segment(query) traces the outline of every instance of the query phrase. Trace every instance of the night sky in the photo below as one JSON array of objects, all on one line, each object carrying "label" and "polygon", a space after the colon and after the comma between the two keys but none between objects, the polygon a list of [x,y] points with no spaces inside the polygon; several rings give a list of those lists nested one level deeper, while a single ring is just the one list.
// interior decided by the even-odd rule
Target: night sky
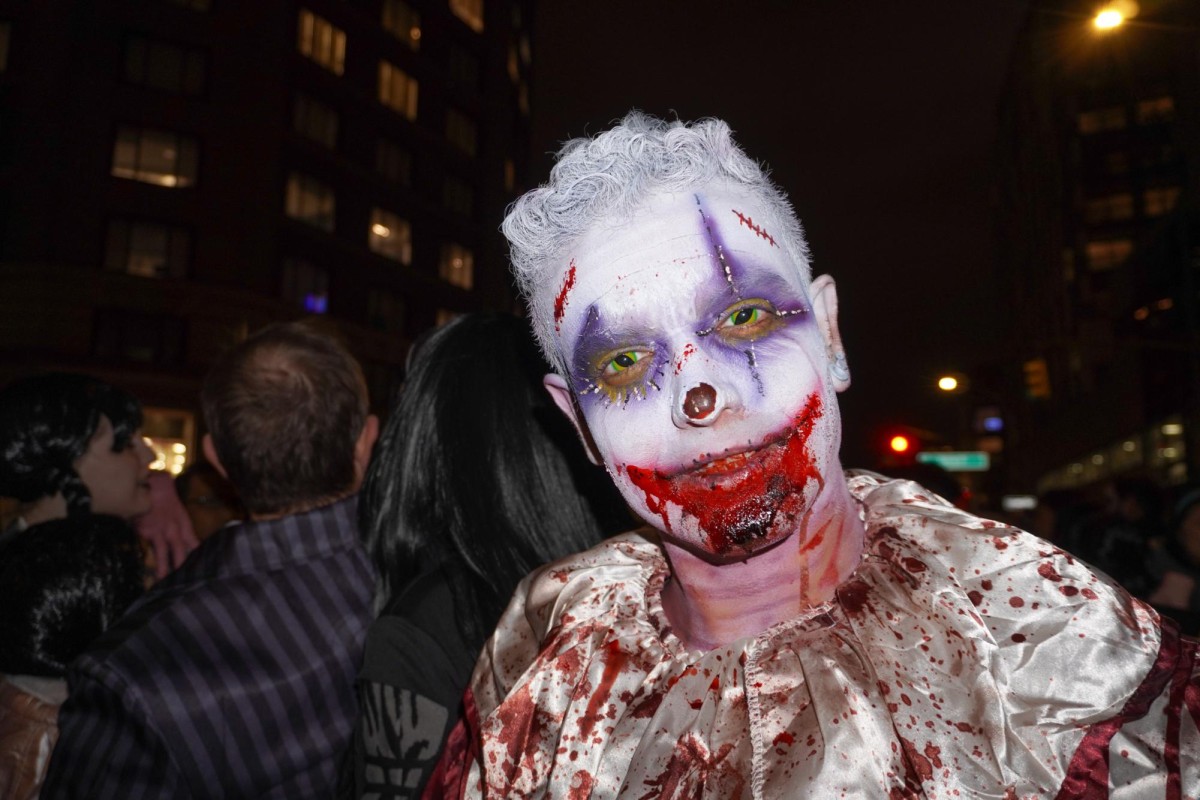
[{"label": "night sky", "polygon": [[602,2],[542,2],[535,21],[534,180],[544,181],[560,140],[601,131],[631,108],[687,120],[710,115],[726,119],[749,154],[770,166],[774,180],[788,192],[805,227],[814,256],[814,274],[829,273],[838,281],[841,328],[850,359],[854,385],[841,397],[845,429],[843,460],[847,466],[870,466],[887,426],[899,422],[950,434],[957,419],[932,385],[938,373],[987,360],[1000,344],[990,208],[997,105],[1013,40],[1026,10],[1021,0],[742,0],[670,2],[663,0],[606,0]]}]

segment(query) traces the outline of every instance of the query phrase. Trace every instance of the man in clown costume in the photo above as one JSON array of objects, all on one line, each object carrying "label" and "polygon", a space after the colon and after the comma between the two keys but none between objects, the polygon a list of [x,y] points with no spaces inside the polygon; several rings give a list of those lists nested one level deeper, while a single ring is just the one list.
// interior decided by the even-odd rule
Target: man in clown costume
[{"label": "man in clown costume", "polygon": [[839,462],[840,422],[836,395],[851,384],[838,328],[836,287],[828,276],[812,277],[806,239],[786,197],[738,147],[720,120],[665,122],[633,112],[610,131],[565,145],[547,184],[518,199],[505,221],[514,270],[550,364],[545,386],[647,527],[541,569],[522,584],[482,654],[431,792],[473,797],[656,798],[1179,798],[1200,796],[1200,689],[1196,644],[1088,566],[1027,533],[966,514],[915,484],[844,471]]}]

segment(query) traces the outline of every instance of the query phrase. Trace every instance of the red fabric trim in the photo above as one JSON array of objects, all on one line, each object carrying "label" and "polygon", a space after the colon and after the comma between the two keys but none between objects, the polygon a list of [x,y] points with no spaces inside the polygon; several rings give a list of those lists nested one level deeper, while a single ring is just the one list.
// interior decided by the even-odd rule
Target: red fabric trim
[{"label": "red fabric trim", "polygon": [[[1181,667],[1181,646],[1178,628],[1172,621],[1164,619],[1161,624],[1161,642],[1156,661],[1142,682],[1116,716],[1090,726],[1073,757],[1055,800],[1109,800],[1109,750],[1112,739],[1124,724],[1141,718],[1146,715],[1151,705],[1163,692]],[[1192,658],[1182,660],[1190,668]],[[1178,777],[1178,760],[1174,771]]]},{"label": "red fabric trim", "polygon": [[422,800],[457,800],[465,796],[471,765],[481,760],[481,731],[478,712],[470,687],[463,695],[461,716],[448,737],[439,760],[422,793]]},{"label": "red fabric trim", "polygon": [[1182,646],[1182,655],[1176,667],[1167,708],[1167,726],[1164,747],[1164,761],[1167,767],[1166,800],[1182,800],[1180,757],[1181,718],[1192,673],[1197,649],[1197,643],[1184,638]]},{"label": "red fabric trim", "polygon": [[[1200,727],[1200,669],[1192,677],[1185,691],[1185,702],[1195,723]],[[1200,651],[1200,642],[1188,642],[1193,651]]]}]

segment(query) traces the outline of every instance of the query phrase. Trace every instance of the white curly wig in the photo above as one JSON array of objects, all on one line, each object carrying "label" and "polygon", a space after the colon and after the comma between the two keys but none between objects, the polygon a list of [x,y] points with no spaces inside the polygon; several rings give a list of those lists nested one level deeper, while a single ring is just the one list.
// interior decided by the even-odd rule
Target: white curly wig
[{"label": "white curly wig", "polygon": [[613,224],[629,220],[652,193],[696,190],[714,182],[728,183],[760,200],[775,219],[784,247],[806,284],[810,280],[809,253],[803,231],[785,194],[768,177],[767,172],[734,142],[728,124],[718,119],[704,119],[689,123],[662,120],[635,110],[628,113],[618,125],[594,137],[569,140],[560,149],[548,183],[521,196],[509,208],[501,229],[510,243],[510,258],[514,276],[529,308],[535,333],[548,360],[565,375],[563,359],[555,343],[552,306],[555,286],[569,248],[598,223]]}]

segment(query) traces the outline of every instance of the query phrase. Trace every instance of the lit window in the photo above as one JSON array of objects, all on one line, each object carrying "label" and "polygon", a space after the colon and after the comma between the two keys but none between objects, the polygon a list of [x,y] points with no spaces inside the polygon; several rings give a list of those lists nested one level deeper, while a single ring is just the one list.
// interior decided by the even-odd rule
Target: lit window
[{"label": "lit window", "polygon": [[1087,243],[1086,248],[1086,255],[1089,268],[1098,271],[1112,269],[1121,265],[1129,257],[1133,249],[1132,241],[1127,239],[1114,239],[1112,240],[1100,240]]},{"label": "lit window", "polygon": [[440,255],[439,268],[439,277],[451,284],[466,289],[471,289],[473,285],[473,255],[472,251],[455,243],[449,243],[442,246]]},{"label": "lit window", "polygon": [[190,252],[190,236],[185,228],[146,222],[123,220],[114,220],[109,223],[106,243],[105,266],[108,270],[149,278],[177,278],[186,275]]},{"label": "lit window", "polygon": [[410,186],[412,161],[410,151],[388,140],[380,138],[377,143],[376,154],[376,171],[389,182],[402,186]]},{"label": "lit window", "polygon": [[396,333],[403,331],[405,316],[405,305],[402,299],[390,291],[371,289],[368,296],[368,309],[367,322],[370,327],[390,333]]},{"label": "lit window", "polygon": [[419,49],[421,34],[420,14],[403,0],[384,0],[382,8],[382,24],[384,28],[405,44],[415,51]]},{"label": "lit window", "polygon": [[475,156],[477,148],[477,127],[475,122],[463,113],[452,108],[447,110],[446,123],[446,136],[449,141],[469,156]]},{"label": "lit window", "polygon": [[333,232],[335,224],[335,193],[330,187],[311,177],[300,173],[291,173],[288,180],[285,201],[285,212],[288,217],[301,221],[328,232]]},{"label": "lit window", "polygon": [[402,70],[387,61],[379,61],[379,77],[378,96],[381,103],[412,121],[417,118],[418,82]]},{"label": "lit window", "polygon": [[480,72],[478,60],[474,55],[460,47],[451,44],[448,55],[448,65],[449,81],[451,85],[462,87],[473,91],[478,90],[480,81]]},{"label": "lit window", "polygon": [[281,297],[294,307],[312,314],[325,314],[328,310],[328,272],[304,260],[288,258],[284,260],[281,281]]},{"label": "lit window", "polygon": [[404,264],[411,264],[412,256],[412,236],[409,222],[388,211],[378,208],[373,208],[368,235],[368,245],[373,252]]},{"label": "lit window", "polygon": [[344,32],[323,18],[305,9],[301,9],[299,14],[297,48],[301,54],[337,75],[342,75],[344,70],[346,36]]},{"label": "lit window", "polygon": [[484,30],[483,9],[483,0],[450,0],[450,9],[456,16],[475,31],[480,34]]},{"label": "lit window", "polygon": [[1081,133],[1088,134],[1098,133],[1104,131],[1121,129],[1126,126],[1127,120],[1125,108],[1120,106],[1111,107],[1084,112],[1079,115],[1079,128]]},{"label": "lit window", "polygon": [[193,95],[201,94],[204,90],[206,78],[206,58],[202,51],[138,37],[131,37],[125,42],[124,63],[124,78],[130,83],[171,92]]},{"label": "lit window", "polygon": [[150,470],[164,470],[176,476],[184,471],[190,463],[195,462],[195,415],[191,412],[179,409],[144,407],[141,430],[144,441],[150,448],[156,460],[150,464]]},{"label": "lit window", "polygon": [[7,69],[10,45],[11,33],[11,23],[6,21],[0,21],[0,73],[4,73]]},{"label": "lit window", "polygon": [[302,93],[297,93],[293,107],[293,128],[297,133],[330,149],[336,148],[339,123],[338,114],[330,107]]},{"label": "lit window", "polygon": [[197,172],[197,147],[194,139],[169,132],[125,126],[120,126],[114,146],[111,174],[116,177],[130,179],[165,187],[180,188],[189,187],[195,184]]},{"label": "lit window", "polygon": [[1124,193],[1089,199],[1086,204],[1085,219],[1090,224],[1096,224],[1114,221],[1129,220],[1133,215],[1133,198],[1131,194]]},{"label": "lit window", "polygon": [[1136,107],[1136,116],[1139,124],[1149,124],[1172,121],[1175,109],[1173,98],[1169,96],[1165,96],[1139,102]]},{"label": "lit window", "polygon": [[1148,216],[1161,216],[1168,213],[1175,208],[1181,191],[1180,187],[1161,187],[1147,190],[1143,194],[1144,213]]}]

